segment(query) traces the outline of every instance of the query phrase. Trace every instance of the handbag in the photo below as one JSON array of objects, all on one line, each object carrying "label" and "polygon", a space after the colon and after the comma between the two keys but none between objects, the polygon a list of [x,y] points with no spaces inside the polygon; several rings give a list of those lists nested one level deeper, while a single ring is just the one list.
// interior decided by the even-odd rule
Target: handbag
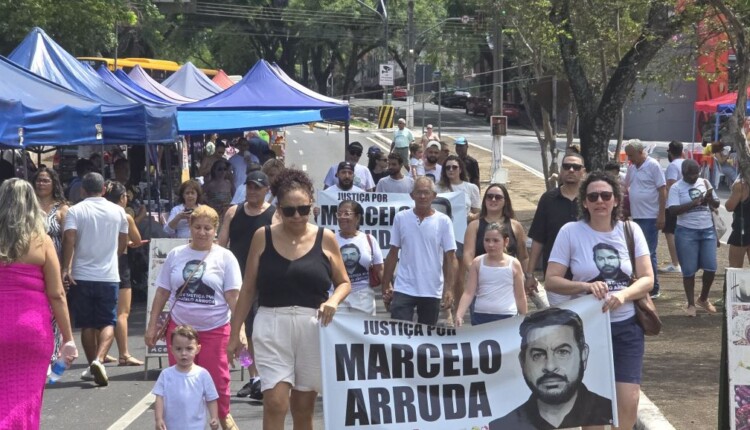
[{"label": "handbag", "polygon": [[[649,294],[642,298],[634,301],[635,313],[639,324],[642,328],[646,336],[655,336],[659,334],[662,327],[662,323],[660,319],[654,303]],[[637,279],[634,249],[634,238],[632,229],[629,221],[623,222],[627,246],[630,259],[632,266],[632,271],[630,284],[634,283]]]},{"label": "handbag", "polygon": [[[171,314],[172,310],[171,307],[168,313],[164,316],[160,315],[156,323],[157,327],[157,331],[156,340],[166,339],[166,334],[169,324],[171,321]],[[211,249],[203,258],[193,271],[190,274],[178,291],[175,296],[175,302],[182,295],[190,281],[191,281],[194,275],[198,270],[211,252]]]},{"label": "handbag", "polygon": [[380,286],[382,282],[381,278],[379,274],[375,269],[373,262],[374,254],[374,250],[371,237],[369,234],[365,233],[370,247],[371,253],[371,261],[370,265],[368,269],[369,279],[369,285],[372,287],[376,287]]},{"label": "handbag", "polygon": [[[716,233],[717,247],[720,247],[720,240],[728,230],[727,226],[725,222],[719,214],[718,210],[714,209],[710,209],[711,214],[714,228]],[[704,178],[704,184],[708,190],[708,181]]]}]

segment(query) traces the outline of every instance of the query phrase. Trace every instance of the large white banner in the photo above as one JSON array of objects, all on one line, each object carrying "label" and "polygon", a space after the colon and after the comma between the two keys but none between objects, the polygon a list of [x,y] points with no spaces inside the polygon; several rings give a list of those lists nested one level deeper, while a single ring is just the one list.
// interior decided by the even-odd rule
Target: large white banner
[{"label": "large white banner", "polygon": [[[337,210],[338,204],[344,200],[355,200],[363,206],[364,214],[360,231],[371,234],[377,239],[381,249],[386,254],[389,248],[391,227],[396,213],[413,208],[414,202],[409,194],[362,192],[364,193],[322,191],[318,192],[318,203],[320,207],[320,214],[318,220],[318,225],[338,232]],[[440,193],[433,202],[433,208],[449,216],[453,220],[455,238],[460,249],[462,249],[466,225],[467,214],[464,194],[460,192]]]},{"label": "large white banner", "polygon": [[731,415],[730,423],[730,429],[747,429],[750,422],[750,270],[728,268],[726,272],[727,294],[725,299],[727,320],[728,346],[727,344],[728,360],[729,394],[730,411]]},{"label": "large white banner", "polygon": [[[190,240],[186,239],[157,238],[150,241],[149,258],[148,283],[146,321],[146,327],[148,327],[153,302],[156,291],[156,287],[155,282],[168,253],[174,248],[178,246],[187,244]],[[157,340],[156,345],[152,348],[148,348],[148,354],[167,354],[166,340]],[[168,301],[164,308],[160,314],[160,319],[165,320],[169,312],[169,304]]]},{"label": "large white banner", "polygon": [[[365,428],[397,430],[456,429],[505,429],[512,430],[577,427],[583,425],[617,425],[616,397],[609,316],[601,311],[601,303],[591,295],[567,303],[560,307],[482,325],[453,328],[426,326],[414,323],[373,317],[353,311],[338,313],[329,326],[321,329],[321,347],[325,429]],[[526,343],[525,352],[521,353],[522,332]]]}]

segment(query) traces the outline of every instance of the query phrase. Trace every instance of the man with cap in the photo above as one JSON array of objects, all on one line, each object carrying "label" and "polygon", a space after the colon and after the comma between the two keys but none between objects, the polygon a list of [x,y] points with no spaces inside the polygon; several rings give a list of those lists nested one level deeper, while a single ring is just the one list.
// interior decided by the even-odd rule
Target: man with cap
[{"label": "man with cap", "polygon": [[441,145],[439,141],[430,141],[427,145],[425,152],[424,168],[425,176],[430,177],[435,182],[440,181],[442,166],[437,162],[440,155]]},{"label": "man with cap", "polygon": [[[366,166],[358,164],[363,152],[363,145],[359,142],[355,141],[350,143],[346,152],[345,161],[351,163],[354,167],[354,173],[353,184],[362,189],[368,191],[374,191],[375,187],[375,183],[369,170]],[[331,166],[324,180],[324,189],[331,187],[337,183],[337,173],[340,163]]]},{"label": "man with cap", "polygon": [[345,191],[352,192],[365,192],[362,188],[354,185],[354,177],[356,176],[355,171],[356,165],[348,161],[343,161],[338,164],[337,169],[336,178],[338,179],[337,183],[327,188],[326,191],[335,192]]},{"label": "man with cap", "polygon": [[[257,229],[279,222],[276,212],[276,208],[264,200],[270,185],[267,175],[260,171],[252,171],[247,174],[245,182],[246,194],[244,203],[231,206],[226,212],[224,216],[218,239],[218,244],[229,249],[238,260],[243,278],[245,271],[245,265],[253,236]],[[243,397],[249,396],[254,400],[263,400],[263,395],[261,391],[260,381],[255,363],[252,363],[248,370],[250,381],[238,392],[238,396]],[[257,297],[245,322],[245,331],[248,336],[252,336],[254,317],[258,309]],[[247,348],[253,353],[251,342]]]},{"label": "man with cap", "polygon": [[466,138],[462,136],[455,139],[455,151],[458,156],[463,162],[465,166],[468,179],[469,182],[472,183],[478,187],[480,187],[480,173],[477,160],[468,155],[468,142]]},{"label": "man with cap", "polygon": [[412,132],[407,128],[405,119],[400,118],[397,124],[397,128],[394,132],[393,140],[391,145],[390,152],[396,152],[400,154],[403,160],[409,160],[409,147],[415,140]]}]

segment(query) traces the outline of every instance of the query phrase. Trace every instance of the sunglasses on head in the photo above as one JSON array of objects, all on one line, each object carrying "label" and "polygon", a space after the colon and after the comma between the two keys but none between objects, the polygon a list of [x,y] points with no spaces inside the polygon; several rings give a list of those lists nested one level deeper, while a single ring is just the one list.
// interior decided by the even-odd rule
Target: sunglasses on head
[{"label": "sunglasses on head", "polygon": [[355,156],[360,156],[362,155],[362,151],[358,150],[349,150],[349,154]]},{"label": "sunglasses on head", "polygon": [[294,206],[280,207],[282,214],[286,217],[291,217],[295,215],[295,213],[299,213],[299,215],[304,216],[309,216],[312,206],[313,205],[302,205],[298,206]]},{"label": "sunglasses on head", "polygon": [[504,200],[504,195],[502,194],[486,194],[486,199],[488,200],[497,201]]},{"label": "sunglasses on head", "polygon": [[604,191],[602,192],[592,192],[587,194],[586,197],[589,202],[593,203],[598,201],[601,196],[602,201],[609,201],[611,200],[613,196],[613,192],[608,191]]},{"label": "sunglasses on head", "polygon": [[570,163],[563,163],[561,167],[563,171],[566,171],[572,169],[577,172],[578,171],[580,171],[583,167],[584,166],[580,164]]},{"label": "sunglasses on head", "polygon": [[443,167],[447,170],[455,170],[459,169],[459,166],[457,165],[446,165]]}]

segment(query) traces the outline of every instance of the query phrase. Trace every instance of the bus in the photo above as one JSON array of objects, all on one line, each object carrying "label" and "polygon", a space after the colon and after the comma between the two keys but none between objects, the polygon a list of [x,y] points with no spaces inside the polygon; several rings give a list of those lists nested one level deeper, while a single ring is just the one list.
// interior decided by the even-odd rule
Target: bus
[{"label": "bus", "polygon": [[[117,58],[117,69],[121,69],[126,73],[139,64],[152,78],[158,82],[164,81],[182,66],[178,63],[173,61],[143,58]],[[106,65],[110,71],[115,71],[115,60],[111,58],[93,57],[78,57],[78,60],[87,64],[96,69],[102,65]],[[217,74],[219,70],[209,69],[200,69],[210,78]]]}]

